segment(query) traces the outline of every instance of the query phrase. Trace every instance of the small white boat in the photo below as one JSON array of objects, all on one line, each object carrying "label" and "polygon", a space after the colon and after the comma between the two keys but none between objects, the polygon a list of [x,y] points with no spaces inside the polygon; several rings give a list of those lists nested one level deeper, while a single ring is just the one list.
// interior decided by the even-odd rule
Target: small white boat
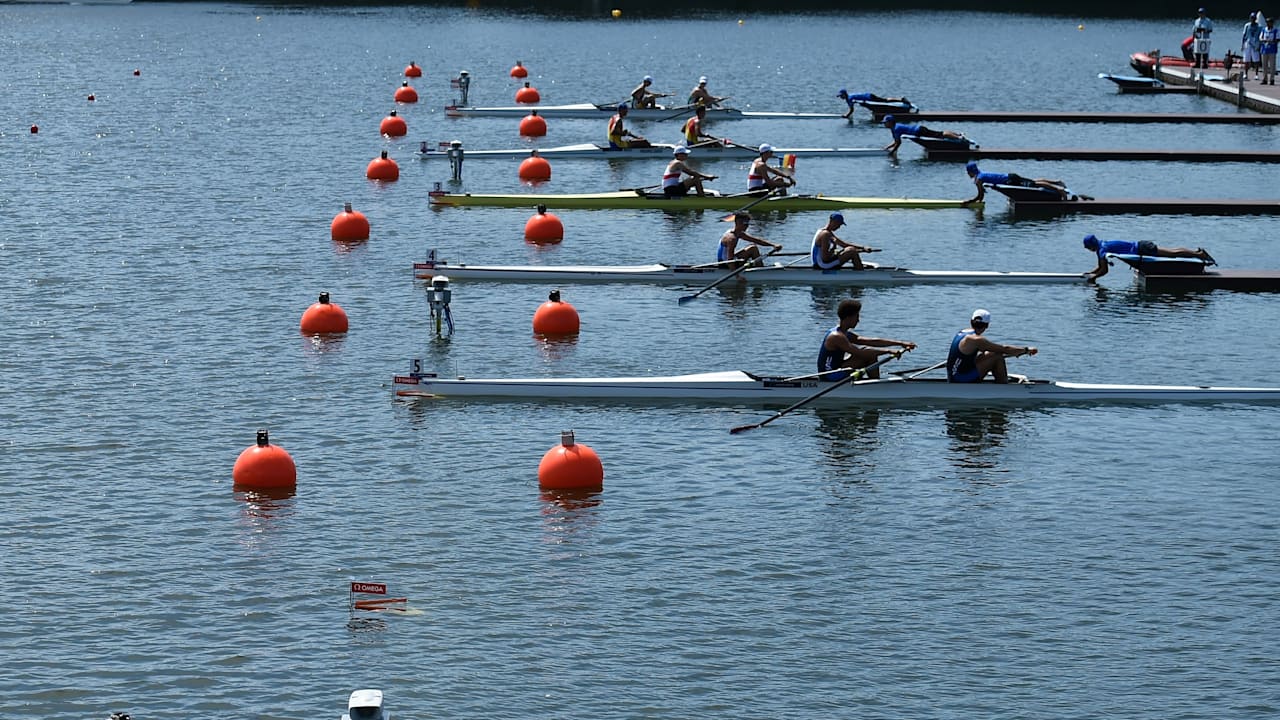
[{"label": "small white boat", "polygon": [[[721,264],[689,265],[659,264],[624,266],[500,266],[471,265],[430,259],[413,265],[416,279],[429,279],[437,275],[445,275],[451,279],[503,282],[598,283],[621,283],[634,282],[668,284],[693,284],[713,282],[734,269]],[[865,263],[863,270],[844,268],[825,270],[812,266],[802,257],[803,265],[774,263],[743,271],[740,276],[749,282],[777,284],[861,286],[918,283],[992,283],[1025,284],[1085,283],[1083,273],[919,270]]]},{"label": "small white boat", "polygon": [[[561,105],[528,105],[489,107],[446,106],[445,113],[453,117],[523,117],[536,110],[539,115],[544,117],[577,118],[607,118],[617,112],[617,103],[596,104],[588,103]],[[748,119],[842,119],[843,115],[834,113],[774,112],[745,111],[734,108],[712,107],[706,111],[707,120]],[[627,119],[635,121],[644,120],[674,120],[693,115],[695,106],[679,106],[635,109],[629,107]]]},{"label": "small white boat", "polygon": [[[434,373],[416,372],[393,377],[395,396],[406,398],[467,397],[503,399],[638,401],[674,401],[690,403],[751,403],[788,405],[810,397],[833,383],[807,377],[760,376],[737,370],[661,377],[485,379],[443,378]],[[1098,384],[1035,380],[1010,383],[950,383],[943,379],[906,378],[906,373],[878,379],[849,382],[816,400],[821,403],[856,407],[862,404],[914,407],[938,405],[1022,405],[1080,403],[1280,403],[1280,388]],[[421,367],[421,361],[414,361],[413,368]]]},{"label": "small white boat", "polygon": [[[570,145],[536,149],[539,156],[550,158],[596,158],[612,160],[670,158],[675,145],[662,143],[645,148],[612,148],[592,143],[582,143]],[[795,148],[779,147],[774,149],[775,156],[781,157],[791,154],[801,157],[887,156],[887,152],[881,147],[867,147]],[[717,159],[751,159],[760,155],[756,149],[748,146],[715,144],[693,146],[693,155],[696,160]],[[535,148],[515,149],[464,150],[465,159],[520,159],[529,157]],[[424,141],[418,152],[419,159],[448,158],[449,143],[441,142],[434,150]]]}]

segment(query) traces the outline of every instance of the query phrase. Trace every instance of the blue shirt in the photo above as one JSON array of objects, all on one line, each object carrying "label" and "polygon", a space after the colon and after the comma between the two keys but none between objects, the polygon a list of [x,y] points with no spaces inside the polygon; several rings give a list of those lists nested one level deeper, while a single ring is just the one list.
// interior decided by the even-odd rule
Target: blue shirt
[{"label": "blue shirt", "polygon": [[1100,241],[1097,252],[1098,258],[1104,258],[1107,254],[1130,255],[1138,255],[1140,254],[1137,242],[1120,240],[1107,240],[1105,241]]},{"label": "blue shirt", "polygon": [[1010,178],[1008,174],[1000,173],[979,172],[975,177],[975,181],[979,183],[986,184],[1006,185],[1010,184]]},{"label": "blue shirt", "polygon": [[900,140],[902,135],[911,135],[915,136],[919,134],[920,130],[920,125],[910,125],[898,123],[891,130],[893,136],[895,140]]}]

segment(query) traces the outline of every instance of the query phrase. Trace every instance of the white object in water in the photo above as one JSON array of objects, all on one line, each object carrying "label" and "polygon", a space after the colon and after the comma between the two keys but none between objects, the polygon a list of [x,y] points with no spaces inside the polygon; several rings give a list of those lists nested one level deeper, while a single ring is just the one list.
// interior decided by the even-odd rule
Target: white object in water
[{"label": "white object in water", "polygon": [[342,720],[390,720],[390,714],[384,711],[382,690],[372,689],[362,689],[351,692],[348,704],[348,712],[342,716]]}]

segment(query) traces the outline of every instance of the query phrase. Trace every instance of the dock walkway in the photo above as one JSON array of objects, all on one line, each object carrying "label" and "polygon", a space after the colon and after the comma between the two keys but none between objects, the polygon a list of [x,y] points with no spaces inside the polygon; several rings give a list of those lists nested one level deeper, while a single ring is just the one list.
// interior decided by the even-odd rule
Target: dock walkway
[{"label": "dock walkway", "polygon": [[1230,80],[1213,78],[1223,78],[1223,70],[1212,68],[1204,71],[1186,67],[1164,67],[1158,63],[1153,70],[1153,77],[1170,85],[1193,86],[1203,94],[1233,103],[1238,107],[1245,108],[1268,114],[1280,114],[1280,85],[1264,85],[1250,78],[1244,81],[1243,74],[1231,73],[1234,77]]}]

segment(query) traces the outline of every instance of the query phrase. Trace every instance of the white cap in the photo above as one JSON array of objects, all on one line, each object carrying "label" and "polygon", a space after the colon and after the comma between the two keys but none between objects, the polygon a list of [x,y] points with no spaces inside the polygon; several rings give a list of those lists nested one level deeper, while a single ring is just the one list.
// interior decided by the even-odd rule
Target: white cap
[{"label": "white cap", "polygon": [[705,84],[708,82],[708,78],[705,76],[701,76],[699,79],[699,83],[697,84],[701,85]]},{"label": "white cap", "polygon": [[652,76],[646,74],[643,78],[644,83],[645,82],[652,82],[653,80]]},{"label": "white cap", "polygon": [[766,153],[773,152],[773,147],[766,143],[759,145],[758,152],[762,155]]},{"label": "white cap", "polygon": [[673,156],[681,154],[689,154],[690,150],[686,147],[682,145],[679,145],[674,148],[672,152]]},{"label": "white cap", "polygon": [[971,321],[974,321],[989,325],[991,321],[991,315],[989,311],[985,309],[977,309],[972,313]]}]

